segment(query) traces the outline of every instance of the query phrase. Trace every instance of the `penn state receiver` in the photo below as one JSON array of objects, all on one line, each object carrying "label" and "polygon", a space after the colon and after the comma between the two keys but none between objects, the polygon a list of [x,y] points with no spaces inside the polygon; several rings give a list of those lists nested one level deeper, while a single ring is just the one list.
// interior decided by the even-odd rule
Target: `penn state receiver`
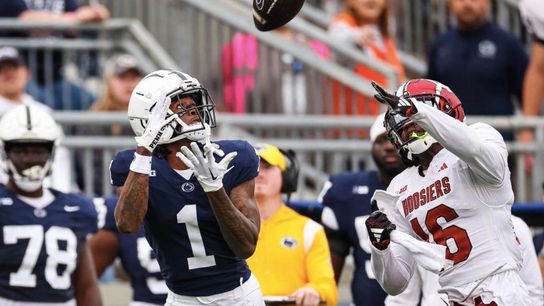
[{"label": "penn state receiver", "polygon": [[115,260],[118,256],[123,267],[129,278],[132,289],[132,300],[129,306],[141,306],[162,305],[166,302],[167,287],[160,273],[159,265],[155,255],[145,237],[143,226],[134,234],[127,234],[119,232],[115,223],[114,212],[118,199],[117,195],[108,197],[98,198],[93,199],[98,216],[98,223],[99,231],[89,241],[89,246],[94,260],[96,273],[100,277],[104,272]]},{"label": "penn state receiver", "polygon": [[254,179],[257,175],[259,160],[254,149],[246,141],[210,141],[211,128],[215,126],[215,106],[206,89],[194,78],[183,72],[168,70],[160,70],[148,74],[136,87],[130,99],[128,113],[131,125],[136,135],[137,149],[119,152],[111,164],[112,183],[122,188],[115,212],[116,223],[121,232],[136,233],[143,222],[146,237],[157,256],[161,271],[169,290],[166,305],[265,305],[257,281],[248,268],[245,261],[255,250],[260,224],[260,219],[254,196]]},{"label": "penn state receiver", "polygon": [[384,113],[378,115],[370,130],[370,139],[372,143],[372,155],[378,170],[343,173],[330,176],[319,196],[319,201],[323,203],[324,207],[321,220],[325,227],[331,250],[333,266],[337,283],[340,278],[346,256],[352,252],[355,263],[351,287],[352,298],[354,305],[382,306],[387,295],[376,280],[372,271],[370,263],[370,243],[366,230],[361,231],[358,225],[362,225],[371,213],[370,202],[374,191],[378,189],[386,189],[392,179],[405,168],[396,149],[387,137],[384,125]]},{"label": "penn state receiver", "polygon": [[386,292],[396,296],[405,289],[416,267],[414,255],[399,244],[390,242],[390,233],[395,230],[407,233],[424,241],[445,246],[444,258],[449,264],[444,265],[439,274],[441,291],[447,294],[450,305],[456,306],[493,305],[531,305],[527,287],[521,278],[519,272],[522,262],[520,243],[514,231],[511,216],[511,208],[514,198],[507,161],[508,154],[504,140],[498,131],[485,123],[465,124],[461,102],[448,86],[432,80],[418,79],[408,81],[399,88],[395,95],[390,94],[373,82],[377,92],[376,99],[389,106],[385,119],[388,135],[409,167],[393,179],[388,188],[388,199],[377,203],[381,209],[389,208],[390,216],[376,209],[365,222],[372,245],[371,261],[376,277]]},{"label": "penn state receiver", "polygon": [[64,193],[42,187],[43,179],[51,173],[54,154],[59,141],[60,128],[49,114],[39,108],[20,105],[5,114],[0,121],[0,134],[3,164],[9,177],[7,185],[0,185],[0,305],[20,306],[25,305],[45,305],[56,306],[85,305],[93,306],[101,305],[101,301],[91,256],[87,246],[87,238],[97,230],[97,215],[91,200],[80,195]]}]

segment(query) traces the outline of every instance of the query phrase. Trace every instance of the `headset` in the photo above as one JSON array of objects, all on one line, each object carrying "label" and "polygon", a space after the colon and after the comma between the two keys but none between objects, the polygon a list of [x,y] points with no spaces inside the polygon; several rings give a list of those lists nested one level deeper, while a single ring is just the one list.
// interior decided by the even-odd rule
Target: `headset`
[{"label": "headset", "polygon": [[299,165],[295,155],[296,155],[294,151],[289,149],[290,150],[285,150],[278,148],[284,157],[286,161],[286,169],[282,173],[282,181],[281,192],[288,194],[288,199],[291,193],[296,192],[298,185]]}]

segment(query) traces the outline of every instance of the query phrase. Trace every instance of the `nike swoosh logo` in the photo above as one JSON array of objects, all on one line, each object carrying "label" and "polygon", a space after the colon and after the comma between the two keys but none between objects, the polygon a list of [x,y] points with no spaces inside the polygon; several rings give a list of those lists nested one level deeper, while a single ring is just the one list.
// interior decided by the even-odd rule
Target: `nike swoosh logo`
[{"label": "nike swoosh logo", "polygon": [[[212,180],[216,180],[217,179],[216,175],[215,177],[211,171],[210,170],[210,175],[212,179]],[[232,166],[226,170],[225,173],[225,174],[229,172],[230,170],[234,168],[234,166]]]},{"label": "nike swoosh logo", "polygon": [[80,210],[80,207],[78,206],[71,206],[65,205],[64,208],[65,211],[68,212],[75,212]]}]

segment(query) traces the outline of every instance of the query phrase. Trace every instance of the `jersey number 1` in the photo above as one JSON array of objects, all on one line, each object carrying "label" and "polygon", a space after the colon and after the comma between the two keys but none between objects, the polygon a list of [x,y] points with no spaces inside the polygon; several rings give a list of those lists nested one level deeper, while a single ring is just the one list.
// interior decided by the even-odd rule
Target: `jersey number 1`
[{"label": "jersey number 1", "polygon": [[215,258],[213,255],[206,255],[203,239],[199,228],[197,216],[196,204],[185,205],[177,214],[177,223],[185,223],[190,244],[190,246],[194,256],[186,258],[189,270],[214,266],[216,265]]}]

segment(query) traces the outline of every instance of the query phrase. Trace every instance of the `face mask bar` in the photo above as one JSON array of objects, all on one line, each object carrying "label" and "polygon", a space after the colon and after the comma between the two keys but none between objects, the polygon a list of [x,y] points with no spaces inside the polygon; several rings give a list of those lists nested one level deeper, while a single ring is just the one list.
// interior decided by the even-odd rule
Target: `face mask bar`
[{"label": "face mask bar", "polygon": [[[189,97],[195,102],[195,105],[187,108],[181,106],[182,110],[174,113],[179,116],[181,122],[181,117],[188,113],[192,111],[196,111],[196,113],[199,117],[200,122],[202,123],[202,129],[204,129],[206,123],[211,128],[216,127],[215,104],[205,88],[200,88],[193,91],[175,93],[170,96],[173,102]],[[176,124],[174,131],[179,135],[183,134],[183,133],[195,131],[195,129],[190,129],[188,132],[181,124]]]},{"label": "face mask bar", "polygon": [[[43,180],[49,175],[51,174],[53,158],[55,149],[54,142],[43,142],[39,141],[33,142],[25,142],[12,141],[4,143],[4,149],[2,155],[3,155],[5,171],[12,176],[15,184],[22,190],[28,192],[32,192],[37,190],[42,187]],[[23,145],[25,144],[33,144],[46,146],[49,153],[49,155],[44,165],[36,165],[19,172],[16,168],[9,156],[8,152],[14,147],[18,145]]]}]

